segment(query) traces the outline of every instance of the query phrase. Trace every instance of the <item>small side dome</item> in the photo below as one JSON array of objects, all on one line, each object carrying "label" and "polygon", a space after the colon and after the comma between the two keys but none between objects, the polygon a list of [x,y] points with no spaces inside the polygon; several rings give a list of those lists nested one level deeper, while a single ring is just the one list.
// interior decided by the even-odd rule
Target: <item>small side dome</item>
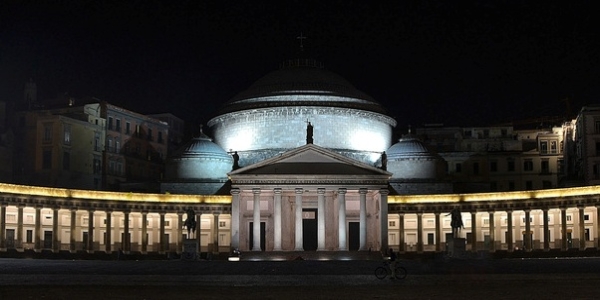
[{"label": "small side dome", "polygon": [[184,146],[172,157],[166,162],[165,179],[169,181],[183,180],[214,179],[221,179],[226,178],[226,174],[231,171],[233,163],[232,157],[223,149],[212,141],[208,136],[201,132],[200,136],[194,138]]},{"label": "small side dome", "polygon": [[429,150],[425,144],[416,138],[409,137],[407,138],[401,138],[398,143],[391,146],[386,152],[388,161],[387,166],[387,170],[393,174],[392,179],[410,180],[417,179],[438,179],[444,177],[445,167],[445,160],[438,155]]}]

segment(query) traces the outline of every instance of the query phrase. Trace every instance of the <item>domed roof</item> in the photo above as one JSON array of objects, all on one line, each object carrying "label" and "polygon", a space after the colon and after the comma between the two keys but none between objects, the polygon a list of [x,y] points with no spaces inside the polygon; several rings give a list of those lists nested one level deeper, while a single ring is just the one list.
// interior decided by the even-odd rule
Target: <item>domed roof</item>
[{"label": "domed roof", "polygon": [[428,157],[435,156],[427,147],[423,142],[416,138],[410,137],[405,138],[401,138],[398,143],[391,146],[386,153],[389,159],[395,158],[416,157]]},{"label": "domed roof", "polygon": [[174,156],[174,158],[183,158],[202,157],[221,158],[231,160],[231,156],[223,149],[215,143],[208,136],[201,132],[199,137],[195,137],[178,151]]},{"label": "domed roof", "polygon": [[385,114],[385,109],[370,97],[350,84],[347,80],[332,72],[325,70],[321,63],[313,59],[297,59],[284,62],[279,70],[274,71],[259,79],[246,90],[238,94],[223,107],[220,114],[236,111],[255,108],[286,106],[320,106],[354,108]]}]

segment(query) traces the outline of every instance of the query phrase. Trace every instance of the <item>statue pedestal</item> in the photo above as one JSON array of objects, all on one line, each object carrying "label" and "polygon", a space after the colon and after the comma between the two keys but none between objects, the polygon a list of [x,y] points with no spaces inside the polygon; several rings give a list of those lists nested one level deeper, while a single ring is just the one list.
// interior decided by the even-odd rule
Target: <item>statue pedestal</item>
[{"label": "statue pedestal", "polygon": [[198,251],[198,241],[195,239],[186,239],[184,240],[183,241],[183,250],[181,255],[181,259],[184,260],[196,260],[199,258]]},{"label": "statue pedestal", "polygon": [[451,238],[448,242],[448,247],[447,251],[449,257],[464,257],[466,253],[466,239],[464,238]]}]

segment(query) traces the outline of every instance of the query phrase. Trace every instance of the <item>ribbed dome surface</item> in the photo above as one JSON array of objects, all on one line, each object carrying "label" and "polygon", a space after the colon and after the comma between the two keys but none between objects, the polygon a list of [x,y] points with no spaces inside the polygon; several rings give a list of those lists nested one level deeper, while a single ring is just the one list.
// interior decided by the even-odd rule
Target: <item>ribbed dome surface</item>
[{"label": "ribbed dome surface", "polygon": [[219,114],[255,108],[286,106],[320,106],[353,108],[366,110],[386,114],[385,110],[369,96],[358,90],[342,77],[323,68],[322,64],[312,59],[297,59],[285,62],[280,69],[272,72],[258,80],[246,90],[238,94],[223,107]]},{"label": "ribbed dome surface", "polygon": [[222,178],[226,178],[226,173],[231,170],[233,163],[233,159],[228,153],[215,143],[207,136],[202,133],[199,137],[194,138],[185,146],[166,162],[166,172],[165,176],[167,181],[180,180],[205,179],[210,178],[215,179]]},{"label": "ribbed dome surface", "polygon": [[193,138],[188,144],[181,148],[180,152],[175,155],[175,157],[185,158],[196,157],[201,157],[222,158],[230,160],[231,156],[223,149],[212,141],[213,140],[204,134],[200,134],[202,136]]},{"label": "ribbed dome surface", "polygon": [[416,157],[421,156],[434,156],[421,141],[415,138],[401,138],[399,142],[391,146],[386,153],[388,158],[401,157],[411,156]]}]

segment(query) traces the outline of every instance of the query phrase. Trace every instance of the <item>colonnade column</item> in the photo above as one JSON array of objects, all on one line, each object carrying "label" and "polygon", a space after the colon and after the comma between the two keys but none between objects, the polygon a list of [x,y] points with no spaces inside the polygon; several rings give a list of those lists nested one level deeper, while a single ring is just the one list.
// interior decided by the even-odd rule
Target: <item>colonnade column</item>
[{"label": "colonnade column", "polygon": [[531,229],[530,214],[530,209],[526,209],[524,210],[525,216],[525,237],[524,245],[525,251],[531,251],[532,249],[532,243],[531,245],[532,239]]},{"label": "colonnade column", "polygon": [[325,224],[325,188],[317,188],[318,200],[318,251],[322,251],[326,250]]},{"label": "colonnade column", "polygon": [[544,208],[542,209],[543,213],[543,227],[544,249],[545,251],[549,251],[550,247],[549,248],[550,237],[549,227],[548,208]]},{"label": "colonnade column", "polygon": [[59,229],[59,216],[58,211],[59,213],[59,207],[54,206],[56,207],[53,207],[53,224],[52,245],[52,251],[56,253],[60,251],[60,246]]},{"label": "colonnade column", "polygon": [[[219,236],[219,217],[220,213],[213,213],[213,226],[212,230],[213,242],[213,247],[212,251],[215,255],[219,253],[219,244],[218,240]],[[257,223],[260,224],[260,223],[261,222]]]},{"label": "colonnade column", "polygon": [[600,205],[596,205],[597,214],[596,215],[595,222],[596,226],[594,242],[596,248],[599,249],[600,249]]},{"label": "colonnade column", "polygon": [[303,251],[303,235],[302,204],[302,200],[303,188],[296,188],[295,191],[295,251]]},{"label": "colonnade column", "polygon": [[477,252],[477,217],[476,219],[477,213],[478,212],[474,211],[472,212],[471,213],[471,242],[470,240],[471,246],[471,251],[473,252]]},{"label": "colonnade column", "polygon": [[91,209],[88,212],[88,233],[87,250],[90,254],[94,252],[94,246],[93,248],[94,242],[94,211],[95,210]]},{"label": "colonnade column", "polygon": [[141,250],[142,254],[146,254],[147,252],[148,241],[147,228],[147,216],[148,212],[144,211],[140,214],[142,214],[142,226],[141,235],[142,233],[141,242],[142,240]]},{"label": "colonnade column", "polygon": [[108,254],[112,251],[111,247],[112,241],[112,231],[111,233],[112,225],[112,220],[111,215],[112,217],[112,211],[107,209],[106,214],[106,233],[105,250]]},{"label": "colonnade column", "polygon": [[423,213],[421,212],[417,212],[417,252],[419,253],[423,252],[423,230],[422,217]]},{"label": "colonnade column", "polygon": [[562,207],[560,208],[561,214],[561,250],[565,252],[568,248],[567,241],[567,236],[566,207]]},{"label": "colonnade column", "polygon": [[41,206],[36,206],[35,209],[35,217],[34,240],[35,238],[34,246],[34,250],[36,251],[40,251],[42,247],[41,242]]},{"label": "colonnade column", "polygon": [[388,251],[389,247],[388,232],[388,198],[389,190],[385,188],[379,190],[380,196],[380,216],[381,221],[380,228],[380,232],[381,246],[380,251],[385,251],[384,253]]},{"label": "colonnade column", "polygon": [[347,251],[347,244],[346,223],[346,204],[345,195],[347,191],[345,188],[339,188],[338,191],[338,247],[340,251]]},{"label": "colonnade column", "polygon": [[202,214],[201,212],[196,214],[196,231],[195,229],[196,234],[197,246],[198,252],[201,256],[202,251],[201,250],[201,218]]},{"label": "colonnade column", "polygon": [[579,242],[580,240],[579,250],[585,250],[586,244],[585,233],[585,229],[584,210],[584,206],[580,205],[579,207],[578,205],[579,219]]},{"label": "colonnade column", "polygon": [[513,252],[514,248],[513,243],[513,235],[512,216],[512,210],[508,210],[507,213],[507,240],[508,252]]},{"label": "colonnade column", "polygon": [[274,247],[274,251],[282,251],[282,238],[281,234],[282,234],[281,212],[282,188],[275,188],[274,191]]},{"label": "colonnade column", "polygon": [[70,251],[72,252],[76,252],[76,214],[77,210],[75,208],[71,208],[70,213],[71,213],[70,220]]},{"label": "colonnade column", "polygon": [[130,245],[129,220],[130,211],[125,211],[124,214],[124,231],[122,244],[124,249],[123,249],[127,254],[131,250]]},{"label": "colonnade column", "polygon": [[180,212],[177,212],[177,221],[178,227],[176,232],[177,236],[176,241],[176,253],[178,253],[178,254],[182,252],[183,242],[183,214],[180,210]]},{"label": "colonnade column", "polygon": [[495,212],[491,211],[489,213],[489,241],[490,245],[489,250],[490,252],[494,252],[495,250],[495,228],[494,217],[494,213]]},{"label": "colonnade column", "polygon": [[230,192],[232,196],[231,225],[231,245],[232,249],[239,249],[240,235],[239,237],[240,219],[240,190],[237,188],[233,188]]},{"label": "colonnade column", "polygon": [[260,230],[260,195],[261,191],[259,188],[255,188],[252,190],[253,194],[253,242],[252,251],[261,251],[260,245],[261,241]]},{"label": "colonnade column", "polygon": [[16,247],[18,250],[23,251],[23,213],[24,205],[20,204],[18,205],[17,220],[17,232]]},{"label": "colonnade column", "polygon": [[360,218],[359,229],[360,227],[359,240],[360,242],[359,251],[363,251],[367,250],[367,213],[366,200],[367,188],[359,188],[360,213]]},{"label": "colonnade column", "polygon": [[405,237],[404,218],[404,213],[399,213],[399,252],[403,253],[404,251],[405,253],[405,240],[404,235]]},{"label": "colonnade column", "polygon": [[1,204],[0,205],[0,219],[1,217],[0,224],[0,251],[5,251],[7,246],[6,245],[6,238],[5,234],[6,230],[6,210],[7,204],[3,203]]},{"label": "colonnade column", "polygon": [[442,233],[441,226],[440,218],[440,214],[439,212],[435,212],[434,214],[435,218],[435,236],[436,252],[440,252],[442,251],[441,246],[441,237]]},{"label": "colonnade column", "polygon": [[159,212],[159,253],[163,254],[166,250],[165,228],[165,212]]}]

